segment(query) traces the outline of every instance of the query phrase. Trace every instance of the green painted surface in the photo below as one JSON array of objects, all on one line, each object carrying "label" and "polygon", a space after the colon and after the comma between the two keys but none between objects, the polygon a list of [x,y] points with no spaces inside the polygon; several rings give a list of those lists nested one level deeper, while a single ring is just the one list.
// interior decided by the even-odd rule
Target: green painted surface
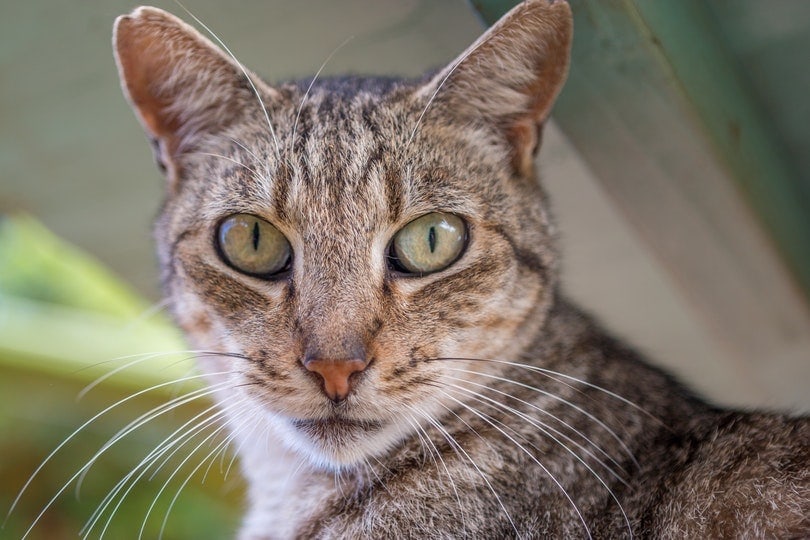
[{"label": "green painted surface", "polygon": [[[706,135],[717,158],[721,161],[768,233],[805,293],[810,296],[810,121],[806,92],[810,84],[810,75],[801,57],[810,45],[810,2],[726,2],[708,3],[692,0],[650,2],[626,0],[571,0],[576,23],[570,80],[555,110],[555,118],[571,137],[569,125],[580,122],[588,109],[587,97],[600,82],[589,66],[606,65],[617,71],[645,66],[650,69],[620,74],[637,79],[639,85],[665,86],[682,93],[697,121],[698,136]],[[489,25],[518,2],[512,0],[472,0],[472,4]],[[667,137],[666,125],[650,137]],[[695,181],[673,177],[673,181]],[[651,153],[655,144],[651,138]]]},{"label": "green painted surface", "polygon": [[721,33],[705,2],[690,1],[673,2],[633,2],[628,10],[641,31],[648,31],[651,41],[668,61],[677,79],[709,132],[717,150],[731,170],[749,202],[758,214],[806,292],[810,292],[810,200],[807,196],[810,177],[800,174],[798,167],[783,144],[775,122],[764,113],[762,106],[753,96],[747,80],[739,73],[737,61],[720,38]]}]

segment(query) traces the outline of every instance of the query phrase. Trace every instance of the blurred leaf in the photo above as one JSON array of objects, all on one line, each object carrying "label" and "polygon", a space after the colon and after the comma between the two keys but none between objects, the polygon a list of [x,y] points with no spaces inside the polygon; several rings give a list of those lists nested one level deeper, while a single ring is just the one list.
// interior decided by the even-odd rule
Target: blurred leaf
[{"label": "blurred leaf", "polygon": [[149,305],[95,260],[59,239],[32,217],[21,214],[0,218],[0,291],[6,294],[46,303],[54,304],[121,317],[137,317]]},{"label": "blurred leaf", "polygon": [[126,369],[125,374],[112,380],[132,388],[144,387],[183,376],[193,368],[187,354],[167,354],[187,349],[178,332],[161,313],[151,313],[147,303],[100,264],[74,247],[62,241],[28,215],[14,215],[0,219],[0,365],[42,372],[89,381],[122,365],[140,358],[145,360]]},{"label": "blurred leaf", "polygon": [[[201,386],[199,378],[175,385],[166,382],[190,376],[194,368],[184,343],[168,319],[95,260],[61,240],[28,215],[0,216],[0,433],[0,519],[21,489],[46,456],[101,410],[110,410],[89,423],[37,474],[0,532],[0,537],[20,538],[47,504],[64,489],[28,536],[30,540],[76,537],[84,522],[112,487],[185,422],[207,410],[211,402],[199,398],[170,409],[133,430],[102,454],[83,483],[80,498],[65,484],[122,427],[165,404],[169,398],[186,394]],[[223,480],[219,465],[212,464],[212,474],[206,475],[210,452],[219,436],[206,443],[207,433],[216,434],[218,424],[214,423],[182,440],[175,434],[164,464],[152,480],[151,472],[134,485],[107,530],[108,538],[133,538],[140,528],[150,506],[157,499],[155,510],[146,522],[145,537],[157,537],[172,498],[188,476],[191,480],[173,507],[163,538],[167,539],[232,537],[239,511],[235,500],[242,489],[238,479]],[[88,382],[117,371],[114,376],[86,396],[81,392]],[[93,535],[98,535],[106,522],[106,515]],[[152,385],[164,385],[152,392],[142,391]]]}]

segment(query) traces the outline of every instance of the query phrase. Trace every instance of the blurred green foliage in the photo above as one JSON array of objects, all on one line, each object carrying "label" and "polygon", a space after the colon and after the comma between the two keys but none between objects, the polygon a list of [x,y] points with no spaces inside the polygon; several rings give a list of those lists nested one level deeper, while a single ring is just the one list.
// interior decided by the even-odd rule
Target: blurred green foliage
[{"label": "blurred green foliage", "polygon": [[[192,361],[176,331],[159,310],[153,309],[97,262],[61,241],[29,216],[0,217],[0,434],[0,510],[4,518],[18,493],[45,458],[83,424],[118,401],[129,398],[89,424],[60,449],[34,477],[0,531],[1,538],[21,538],[53,496],[57,497],[27,538],[58,539],[75,537],[108,492],[176,429],[211,405],[199,399],[178,407],[139,427],[104,452],[89,470],[77,494],[74,481],[63,490],[71,477],[91,460],[108,439],[139,416],[173,398],[201,387],[196,379],[173,385],[165,382],[193,376]],[[158,538],[173,497],[188,476],[189,480],[167,518],[163,539],[232,538],[238,519],[238,500],[243,487],[235,471],[225,478],[232,457],[217,452],[221,434],[204,440],[217,426],[213,425],[167,450],[127,495],[105,532],[105,538],[136,538],[152,503],[156,501],[144,528],[144,538]],[[107,510],[89,537],[98,538],[111,512]],[[89,382],[121,368],[118,372],[84,394]],[[160,384],[159,388],[145,392],[145,388]]]}]

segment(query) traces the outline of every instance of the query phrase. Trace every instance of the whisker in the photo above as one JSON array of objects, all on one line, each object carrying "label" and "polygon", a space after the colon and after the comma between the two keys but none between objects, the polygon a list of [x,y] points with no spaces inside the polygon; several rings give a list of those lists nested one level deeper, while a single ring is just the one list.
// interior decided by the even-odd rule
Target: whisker
[{"label": "whisker", "polygon": [[[205,420],[206,424],[210,424],[220,417],[225,417],[224,425],[230,428],[235,421],[241,416],[240,413],[246,413],[248,408],[247,406],[243,407],[241,411],[236,411],[234,418],[228,418],[228,414],[233,410],[247,403],[246,400],[240,399],[239,401],[230,404],[224,407],[217,413],[215,419],[213,414],[209,419]],[[152,474],[148,480],[152,480],[160,470],[179,449],[180,448],[174,450]],[[202,431],[202,428],[207,427],[207,426],[198,426],[193,429],[197,432]],[[184,434],[183,437],[190,441],[190,437]],[[234,435],[229,435],[227,440],[231,440]],[[232,433],[236,430],[231,429]],[[247,413],[243,415],[248,417]],[[219,407],[218,403],[215,407]],[[195,433],[192,437],[196,435]]]},{"label": "whisker", "polygon": [[217,461],[217,456],[219,456],[220,468],[220,474],[223,475],[224,464],[224,460],[229,448],[235,437],[235,429],[232,428],[230,419],[226,419],[227,426],[231,432],[226,439],[226,443],[215,456],[211,460],[201,480],[201,484],[205,484],[209,474],[213,466]]},{"label": "whisker", "polygon": [[80,401],[94,388],[104,381],[118,373],[140,363],[165,356],[191,355],[183,358],[174,363],[168,365],[170,366],[179,362],[212,356],[222,356],[232,358],[237,358],[250,361],[249,357],[236,353],[222,352],[202,350],[174,350],[170,351],[130,354],[91,364],[79,369],[74,373],[80,373],[109,363],[133,359],[137,359],[131,362],[97,378],[82,389],[77,395],[76,402]]},{"label": "whisker", "polygon": [[[137,364],[158,358],[162,356],[174,355],[176,353],[169,352],[171,353],[150,353],[146,355],[131,355],[134,356],[139,356],[142,358],[137,358],[97,378],[88,384],[77,394],[76,401],[80,401],[91,391],[100,384],[119,373]],[[121,357],[111,361],[125,359],[130,357]],[[98,366],[108,362],[95,363],[95,366]]]},{"label": "whisker", "polygon": [[[174,450],[164,456],[162,451],[161,456],[157,456],[150,466],[155,464],[159,458],[162,462],[156,466],[147,480],[152,481],[186,442],[190,441],[196,435],[210,425],[213,424],[221,418],[226,416],[230,409],[234,407],[233,403],[232,405],[218,410],[194,426],[171,442],[171,446],[174,446]],[[216,404],[208,410],[220,407]],[[169,450],[169,447],[164,450]]]},{"label": "whisker", "polygon": [[[115,357],[110,359],[92,363],[90,363],[80,368],[73,372],[75,374],[79,374],[91,369],[93,369],[106,364],[133,359],[142,359],[145,361],[164,355],[168,355],[175,354],[175,351],[168,351],[166,352],[149,352],[132,354]],[[131,365],[137,364],[137,362],[133,362]],[[87,393],[83,391],[78,394],[83,395],[82,392]],[[78,401],[81,398],[77,398]]]},{"label": "whisker", "polygon": [[433,103],[435,99],[450,77],[462,63],[480,48],[494,38],[500,33],[494,33],[478,41],[459,58],[453,63],[448,71],[430,97],[426,105],[418,118],[416,123],[406,144],[406,148],[410,145],[425,115]]},{"label": "whisker", "polygon": [[[552,429],[541,422],[537,424],[535,420],[520,411],[479,393],[458,385],[450,385],[454,388],[463,392],[479,402],[514,415],[526,421],[543,432],[547,436],[566,451],[586,468],[607,491],[618,507],[626,523],[631,539],[633,538],[632,528],[628,517],[622,505],[612,490],[600,475],[569,447],[551,434],[547,432],[545,428]],[[616,473],[613,469],[597,458],[589,451],[565,435],[557,432],[563,437],[594,459],[613,476],[625,486],[629,487],[628,483]],[[541,451],[534,444],[528,443],[537,450]],[[509,428],[512,432],[517,433],[513,429]]]},{"label": "whisker", "polygon": [[606,431],[622,448],[637,467],[640,465],[630,449],[614,430],[592,414],[574,403],[555,394],[527,384],[522,382],[486,373],[457,368],[450,368],[451,370],[474,375],[486,377],[518,386],[535,392],[548,397],[566,405],[581,413]]},{"label": "whisker", "polygon": [[[167,437],[143,459],[110,490],[94,514],[94,519],[86,525],[85,537],[87,537],[97,521],[125,486],[129,482],[129,486],[121,495],[106,521],[100,537],[104,535],[115,515],[131,491],[157,461],[173,448],[166,460],[154,470],[149,479],[153,479],[155,475],[175,453],[204,429],[215,422],[237,404],[218,410],[218,405],[213,405],[191,418]],[[197,422],[202,416],[207,416],[198,422]],[[194,425],[186,429],[190,424]],[[213,409],[215,413],[210,414]]]},{"label": "whisker", "polygon": [[130,331],[147,321],[168,307],[170,303],[169,298],[165,298],[152,304],[146,308],[139,314],[132,319],[124,328],[124,331]]},{"label": "whisker", "polygon": [[202,440],[181,462],[169,476],[158,491],[148,509],[142,521],[140,530],[138,536],[139,540],[142,538],[149,518],[158,500],[171,481],[181,469],[205,443],[215,436],[227,426],[223,424]]},{"label": "whisker", "polygon": [[[298,466],[291,470],[285,478],[281,488],[281,492],[286,492],[291,481],[303,468],[306,464],[306,461],[299,456],[295,455],[298,460]],[[265,430],[266,434],[270,430]]]},{"label": "whisker", "polygon": [[247,80],[264,114],[270,133],[275,145],[276,156],[279,162],[281,162],[281,155],[280,146],[266,106],[253,80],[248,71],[219,37],[195,15],[178,0],[173,1],[200,25],[225,51],[239,68]]},{"label": "whisker", "polygon": [[[377,480],[380,487],[387,493],[391,496],[390,490],[388,488],[386,484],[380,477],[376,471],[367,458],[363,458],[367,468],[374,476]],[[378,457],[372,456],[377,465],[383,469],[390,475],[392,474],[390,470]]]},{"label": "whisker", "polygon": [[310,92],[321,73],[328,63],[335,55],[339,51],[347,44],[354,39],[354,36],[350,36],[339,45],[332,50],[332,51],[323,62],[310,82],[306,91],[298,107],[293,125],[292,134],[290,141],[288,152],[291,156],[293,153],[295,142],[295,137],[300,116],[304,106],[309,96]]},{"label": "whisker", "polygon": [[[201,417],[216,409],[217,405],[212,405],[189,420],[167,437],[155,448],[148,453],[138,464],[119,480],[105,496],[88,519],[80,532],[86,539],[100,518],[115,498],[139,470],[144,467],[142,473],[133,481],[120,498],[104,528],[105,531],[114,515],[131,490],[143,476],[151,465],[165,452],[185,437],[185,434],[175,439],[174,436]],[[200,422],[201,425],[205,420]]]},{"label": "whisker", "polygon": [[[22,496],[39,473],[52,458],[70,441],[81,431],[100,417],[116,407],[146,393],[174,384],[187,380],[198,379],[206,375],[195,375],[154,385],[130,395],[114,403],[95,415],[79,427],[52,451],[35,470],[18,493],[11,506],[7,514],[7,518],[13,512]],[[21,538],[23,540],[27,537],[45,513],[67,487],[66,484],[54,495],[42,510],[36,517],[34,521]],[[220,372],[212,375],[221,375],[230,374],[234,372]]]},{"label": "whisker", "polygon": [[573,507],[584,527],[588,538],[592,538],[590,530],[586,522],[579,509],[571,497],[559,481],[535,456],[516,440],[488,418],[488,415],[481,413],[476,409],[457,399],[446,392],[440,391],[445,396],[455,402],[460,406],[469,411],[494,428],[508,439],[538,465],[559,488],[563,494]]},{"label": "whisker", "polygon": [[212,394],[221,389],[231,385],[230,381],[226,381],[214,385],[194,390],[184,395],[173,398],[169,401],[160,405],[141,415],[114,434],[96,453],[83,467],[83,471],[78,479],[76,489],[78,495],[84,479],[98,458],[108,449],[125,437],[137,429],[165,413],[176,409],[195,400]]},{"label": "whisker", "polygon": [[[623,466],[582,432],[572,426],[567,422],[555,415],[536,405],[497,389],[489,387],[483,384],[477,383],[460,378],[447,376],[447,378],[482,388],[516,401],[550,417],[570,429],[572,432],[586,441],[610,461],[620,469],[623,473],[627,473]],[[602,463],[595,455],[565,434],[549,425],[545,423],[527,416],[527,419],[533,420],[540,423],[544,429],[550,430],[576,445],[585,452]],[[618,480],[625,482],[622,477],[617,474],[609,467],[603,464]]]},{"label": "whisker", "polygon": [[238,146],[246,152],[259,164],[263,163],[263,160],[253,151],[246,145],[238,140],[232,137],[228,136],[214,135],[221,139],[227,140]]},{"label": "whisker", "polygon": [[[409,406],[409,409],[423,418],[435,428],[447,441],[460,457],[459,451],[463,454],[465,459],[470,463],[487,486],[493,495],[516,534],[519,538],[519,532],[510,514],[489,480],[472,458],[440,422],[428,414],[424,412]],[[475,434],[480,438],[484,440],[476,430],[470,426],[453,411],[442,404],[442,406],[458,418]]]},{"label": "whisker", "polygon": [[[231,439],[231,437],[227,437],[210,451],[183,481],[170,502],[163,520],[158,537],[160,539],[162,539],[169,516],[173,507],[182,491],[191,479],[210,457],[221,450]],[[228,427],[226,423],[215,431],[212,436],[219,431]],[[196,453],[199,446],[191,453]],[[204,441],[199,445],[201,446],[205,441]],[[177,470],[183,465],[181,464]],[[247,403],[243,402],[244,406]]]},{"label": "whisker", "polygon": [[240,161],[230,157],[219,154],[208,152],[197,151],[193,152],[188,152],[184,155],[200,155],[204,156],[213,157],[225,160],[243,168],[248,171],[252,174],[254,179],[258,182],[262,181],[262,176],[253,168],[245,164]]},{"label": "whisker", "polygon": [[583,385],[603,393],[639,411],[663,427],[668,427],[660,419],[639,405],[630,400],[603,387],[579,378],[564,373],[533,365],[493,359],[464,358],[460,357],[443,357],[427,360],[430,361],[437,360],[479,362],[496,363],[524,369],[542,374],[555,380],[553,376],[564,378]]},{"label": "whisker", "polygon": [[[251,422],[247,422],[246,419],[253,419],[252,415],[246,413],[248,410],[246,406],[244,414],[235,416],[226,420],[228,424],[231,434],[228,445],[221,454],[220,461],[220,473],[223,477],[223,479],[227,479],[235,460],[238,456],[244,442],[251,439],[259,423],[255,421]],[[243,437],[236,449],[233,451],[226,469],[224,463],[227,451],[231,444],[242,431],[246,423],[250,423],[251,425],[250,431],[247,436]]]},{"label": "whisker", "polygon": [[[88,537],[98,522],[113,502],[118,499],[106,520],[99,538],[103,538],[118,511],[125,501],[130,493],[155,463],[173,447],[180,447],[211,423],[219,416],[218,412],[199,422],[184,433],[172,440],[171,436],[162,442],[116,483],[114,487],[110,490],[88,520],[83,529],[84,538]],[[211,406],[203,413],[207,414],[217,407]],[[197,415],[195,420],[201,416]]]},{"label": "whisker", "polygon": [[[259,157],[258,154],[245,144],[241,142],[237,139],[231,136],[227,136],[219,134],[210,134],[209,137],[230,143],[237,146],[245,152],[253,161],[257,168],[249,168],[253,174],[253,179],[257,181],[260,185],[265,186],[266,184],[263,180],[271,176],[269,165],[266,160]],[[264,170],[264,175],[259,174],[259,169]],[[246,166],[240,160],[239,165]]]},{"label": "whisker", "polygon": [[435,466],[438,470],[440,461],[445,474],[449,481],[452,489],[459,509],[460,517],[460,521],[463,525],[466,523],[464,507],[461,500],[456,484],[442,455],[435,443],[431,440],[429,436],[422,426],[411,416],[406,416],[405,419],[414,429],[420,440],[420,443],[431,457]]},{"label": "whisker", "polygon": [[[241,450],[245,442],[251,439],[256,429],[259,424],[256,422],[252,422],[252,426],[250,431],[247,436],[243,437],[236,449],[234,451],[232,455],[228,465],[224,472],[224,478],[227,479],[237,457],[241,454]],[[269,428],[266,424],[264,424],[265,432],[267,432]],[[234,429],[234,434],[241,430],[241,424],[239,429]]]}]

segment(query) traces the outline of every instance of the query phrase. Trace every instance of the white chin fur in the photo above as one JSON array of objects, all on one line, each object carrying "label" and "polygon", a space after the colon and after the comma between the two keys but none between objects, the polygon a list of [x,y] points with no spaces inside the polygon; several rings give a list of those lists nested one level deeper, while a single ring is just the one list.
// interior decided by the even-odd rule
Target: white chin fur
[{"label": "white chin fur", "polygon": [[309,460],[315,467],[332,470],[348,468],[365,462],[372,457],[379,457],[387,452],[411,432],[413,428],[406,423],[403,427],[396,422],[389,422],[372,430],[354,429],[309,429],[298,426],[293,420],[273,415],[270,422],[281,439],[292,452]]}]

